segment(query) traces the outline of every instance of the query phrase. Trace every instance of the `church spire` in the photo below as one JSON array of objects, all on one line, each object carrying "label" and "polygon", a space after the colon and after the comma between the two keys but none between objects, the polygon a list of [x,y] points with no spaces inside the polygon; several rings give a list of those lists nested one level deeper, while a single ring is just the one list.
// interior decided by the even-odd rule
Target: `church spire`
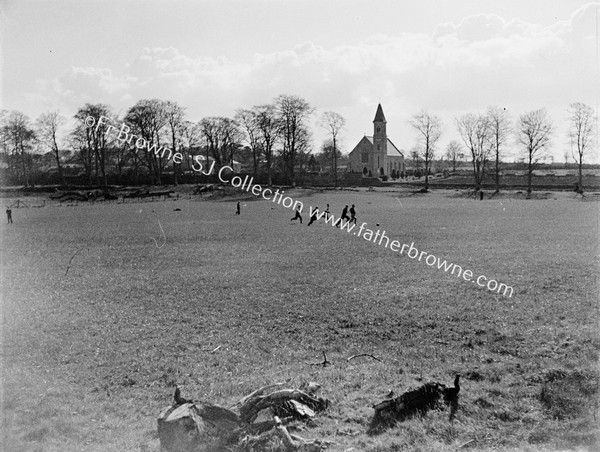
[{"label": "church spire", "polygon": [[385,123],[387,122],[384,115],[382,108],[380,103],[379,102],[377,109],[375,117],[373,121],[374,123],[377,122],[381,122]]}]

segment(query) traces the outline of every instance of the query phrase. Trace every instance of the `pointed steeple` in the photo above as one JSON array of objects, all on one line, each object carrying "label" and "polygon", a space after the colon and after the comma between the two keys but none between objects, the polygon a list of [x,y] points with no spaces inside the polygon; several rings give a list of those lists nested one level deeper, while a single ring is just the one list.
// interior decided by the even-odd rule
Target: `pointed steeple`
[{"label": "pointed steeple", "polygon": [[385,123],[387,122],[384,115],[381,105],[382,104],[378,104],[378,105],[375,117],[373,121],[374,123],[377,122],[381,122]]}]

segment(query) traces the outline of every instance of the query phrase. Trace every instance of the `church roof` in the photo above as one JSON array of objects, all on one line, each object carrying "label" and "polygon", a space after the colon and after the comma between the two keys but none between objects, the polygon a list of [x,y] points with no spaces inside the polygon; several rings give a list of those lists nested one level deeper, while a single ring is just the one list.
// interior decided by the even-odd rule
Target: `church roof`
[{"label": "church roof", "polygon": [[375,117],[373,122],[387,122],[384,115],[381,105],[382,104],[378,104],[378,106]]},{"label": "church roof", "polygon": [[[392,141],[388,138],[387,141],[387,150],[386,154],[389,156],[400,156],[404,157],[404,154],[394,145]],[[374,145],[374,141],[372,136],[366,136],[370,143]]]}]

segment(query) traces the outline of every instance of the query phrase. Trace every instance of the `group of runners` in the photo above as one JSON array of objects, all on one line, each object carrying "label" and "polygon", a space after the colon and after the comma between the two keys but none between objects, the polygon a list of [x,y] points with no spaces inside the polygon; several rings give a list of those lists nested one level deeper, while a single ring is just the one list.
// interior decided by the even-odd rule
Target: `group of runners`
[{"label": "group of runners", "polygon": [[[336,222],[336,227],[340,227],[342,221],[356,224],[356,213],[355,206],[353,203],[349,210],[347,205],[343,208],[341,216]],[[309,227],[313,223],[318,220],[319,216],[319,209],[320,208],[316,207],[311,210],[311,216],[308,225]],[[301,224],[303,221],[301,214],[301,208],[299,206],[295,212],[295,216],[289,221],[299,220]],[[324,213],[326,221],[329,220],[329,216],[331,215],[330,210],[329,204],[328,203],[326,209]],[[350,213],[350,216],[347,214]]]}]

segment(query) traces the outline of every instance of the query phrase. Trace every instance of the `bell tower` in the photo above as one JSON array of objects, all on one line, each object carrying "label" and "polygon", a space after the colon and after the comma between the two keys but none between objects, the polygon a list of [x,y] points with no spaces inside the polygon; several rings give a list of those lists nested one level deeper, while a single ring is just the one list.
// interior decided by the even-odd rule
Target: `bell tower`
[{"label": "bell tower", "polygon": [[373,156],[372,171],[374,176],[384,176],[387,166],[387,143],[386,120],[381,105],[379,103],[373,123],[374,124],[373,143]]}]

